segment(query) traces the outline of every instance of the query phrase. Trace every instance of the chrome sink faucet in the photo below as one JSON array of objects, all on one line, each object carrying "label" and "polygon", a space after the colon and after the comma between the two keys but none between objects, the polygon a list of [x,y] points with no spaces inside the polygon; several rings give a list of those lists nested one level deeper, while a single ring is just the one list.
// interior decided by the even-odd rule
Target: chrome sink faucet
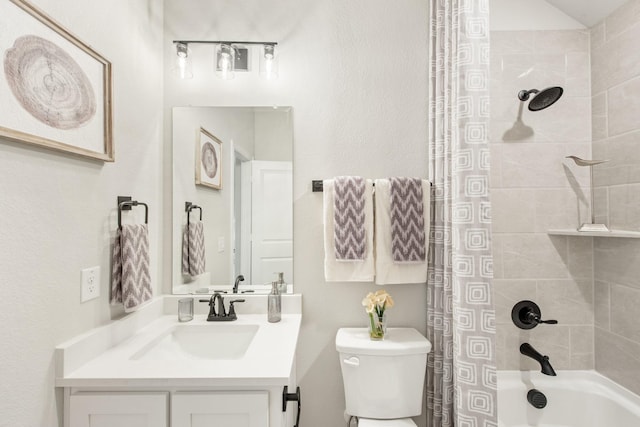
[{"label": "chrome sink faucet", "polygon": [[[207,302],[210,307],[209,313],[206,321],[232,321],[237,319],[237,315],[235,311],[234,303],[241,302],[245,302],[245,299],[238,299],[230,301],[229,306],[229,312],[227,313],[225,309],[224,302],[224,297],[219,292],[215,292],[210,299],[200,299],[199,302]],[[217,304],[217,311],[216,308],[216,302]]]}]

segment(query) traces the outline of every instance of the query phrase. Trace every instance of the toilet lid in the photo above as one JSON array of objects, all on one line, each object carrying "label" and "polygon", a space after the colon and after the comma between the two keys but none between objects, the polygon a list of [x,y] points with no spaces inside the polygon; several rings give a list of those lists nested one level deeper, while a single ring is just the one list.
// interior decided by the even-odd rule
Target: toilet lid
[{"label": "toilet lid", "polygon": [[416,425],[411,418],[395,419],[382,420],[380,419],[376,419],[358,418],[358,427],[416,427]]}]

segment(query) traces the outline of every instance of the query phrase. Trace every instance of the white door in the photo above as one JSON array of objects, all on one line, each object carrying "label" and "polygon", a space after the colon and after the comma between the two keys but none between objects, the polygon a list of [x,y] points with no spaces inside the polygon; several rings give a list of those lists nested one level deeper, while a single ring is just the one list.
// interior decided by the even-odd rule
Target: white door
[{"label": "white door", "polygon": [[172,404],[171,427],[210,427],[214,426],[227,427],[268,427],[269,421],[268,392],[204,392],[200,393],[194,392],[176,393],[172,395]]},{"label": "white door", "polygon": [[251,261],[252,283],[257,284],[269,283],[277,279],[276,272],[283,272],[286,283],[292,283],[293,233],[292,188],[292,162],[264,161],[252,161],[252,246]]},{"label": "white door", "polygon": [[70,427],[168,427],[168,393],[135,393],[79,393],[70,396],[70,406],[69,415]]}]

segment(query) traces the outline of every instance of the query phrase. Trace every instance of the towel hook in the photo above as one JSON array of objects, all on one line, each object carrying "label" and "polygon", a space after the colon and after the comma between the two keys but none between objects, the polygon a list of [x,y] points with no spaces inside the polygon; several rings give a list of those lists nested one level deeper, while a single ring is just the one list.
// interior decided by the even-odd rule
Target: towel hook
[{"label": "towel hook", "polygon": [[202,221],[202,209],[200,206],[196,205],[191,202],[185,202],[185,210],[187,213],[187,222],[189,225],[190,221],[190,215],[191,211],[195,209],[199,209],[200,211],[200,221]]},{"label": "towel hook", "polygon": [[123,210],[131,210],[131,206],[137,206],[142,205],[145,209],[145,224],[148,224],[148,206],[145,202],[133,201],[130,196],[118,196],[118,228],[121,228],[121,215]]}]

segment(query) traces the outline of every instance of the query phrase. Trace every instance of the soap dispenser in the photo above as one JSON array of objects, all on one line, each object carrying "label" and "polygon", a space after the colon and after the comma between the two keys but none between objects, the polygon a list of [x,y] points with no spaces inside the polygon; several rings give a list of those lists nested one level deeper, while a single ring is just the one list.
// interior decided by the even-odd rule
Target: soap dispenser
[{"label": "soap dispenser", "polygon": [[273,323],[281,321],[281,296],[279,292],[278,286],[278,282],[274,281],[272,284],[272,288],[270,293],[268,296],[268,322]]},{"label": "soap dispenser", "polygon": [[284,280],[284,272],[279,272],[278,275],[278,281],[277,279],[279,293],[282,295],[287,293],[287,285]]}]

